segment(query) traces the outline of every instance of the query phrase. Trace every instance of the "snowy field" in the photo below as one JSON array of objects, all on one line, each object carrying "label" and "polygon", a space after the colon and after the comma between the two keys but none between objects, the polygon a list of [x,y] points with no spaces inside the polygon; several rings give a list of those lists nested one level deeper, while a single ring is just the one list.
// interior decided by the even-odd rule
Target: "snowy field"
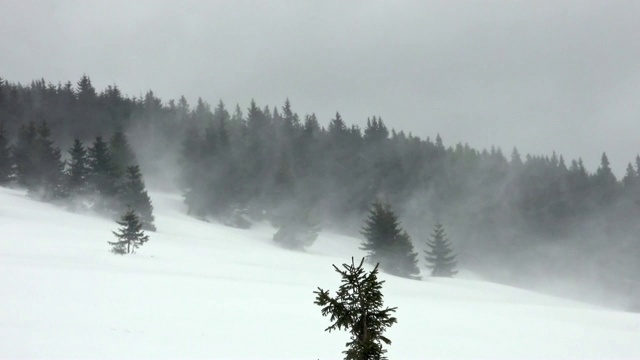
[{"label": "snowy field", "polygon": [[[94,216],[74,214],[52,205],[30,200],[23,191],[0,188],[0,359],[44,358],[178,359],[193,358],[256,359],[340,359],[349,335],[343,332],[326,333],[322,330],[330,323],[313,303],[316,286],[335,291],[340,279],[330,265],[350,261],[351,256],[361,256],[356,239],[323,232],[308,253],[291,252],[277,247],[271,241],[274,230],[266,224],[245,231],[188,218],[179,195],[152,193],[158,230],[136,255],[119,256],[111,254],[107,242],[114,239],[111,231],[118,227],[114,222]],[[393,342],[387,355],[392,359],[640,359],[640,315],[609,310],[471,279],[463,270],[461,278],[411,281],[382,274],[386,304],[397,307],[398,322],[387,334]]]}]

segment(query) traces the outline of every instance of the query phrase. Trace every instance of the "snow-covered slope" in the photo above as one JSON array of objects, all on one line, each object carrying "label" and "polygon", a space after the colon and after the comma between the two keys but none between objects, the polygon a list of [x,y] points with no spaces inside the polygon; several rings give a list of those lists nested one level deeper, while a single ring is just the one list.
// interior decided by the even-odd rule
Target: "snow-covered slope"
[{"label": "snow-covered slope", "polygon": [[[22,191],[0,188],[0,358],[122,358],[339,359],[349,336],[345,333],[324,333],[329,320],[321,316],[312,292],[319,286],[334,290],[340,281],[330,264],[350,261],[351,256],[361,256],[357,239],[324,233],[308,253],[287,251],[271,244],[272,229],[265,224],[247,231],[199,221],[186,216],[179,195],[152,194],[159,232],[151,234],[151,239],[136,255],[117,256],[110,253],[107,241],[113,240],[116,223],[97,217],[70,213],[51,205],[29,200]],[[493,359],[605,359],[640,358],[640,315],[611,311],[485,282],[460,279],[430,279],[411,281],[383,274],[386,304],[397,307],[398,323],[387,333],[393,342],[388,354],[390,359],[430,359],[453,358]]]}]

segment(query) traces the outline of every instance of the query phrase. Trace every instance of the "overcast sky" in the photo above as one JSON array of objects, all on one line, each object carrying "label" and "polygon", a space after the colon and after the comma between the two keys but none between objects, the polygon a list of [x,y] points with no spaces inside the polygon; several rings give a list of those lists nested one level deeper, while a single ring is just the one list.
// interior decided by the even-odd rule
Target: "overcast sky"
[{"label": "overcast sky", "polygon": [[51,82],[76,81],[85,72],[99,89],[116,82],[127,95],[140,95],[151,89],[165,101],[184,94],[192,104],[200,96],[211,104],[222,98],[231,109],[237,102],[245,109],[252,97],[261,105],[281,105],[288,96],[296,112],[302,114],[315,112],[324,126],[338,110],[349,123],[365,124],[367,116],[380,115],[389,126],[424,137],[441,134],[447,146],[464,141],[477,148],[499,145],[508,156],[515,145],[522,153],[549,154],[554,150],[569,159],[581,156],[591,172],[599,165],[601,152],[606,151],[618,176],[640,150],[640,1],[581,0],[577,1],[447,1],[275,1],[176,1],[2,0],[0,26],[0,75],[13,82],[25,82],[42,77]]}]

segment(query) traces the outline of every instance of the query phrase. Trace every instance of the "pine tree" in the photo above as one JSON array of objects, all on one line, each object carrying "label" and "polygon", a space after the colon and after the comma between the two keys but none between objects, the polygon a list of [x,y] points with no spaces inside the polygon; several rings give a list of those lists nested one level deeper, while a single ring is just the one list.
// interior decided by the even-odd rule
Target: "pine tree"
[{"label": "pine tree", "polygon": [[364,235],[365,239],[360,248],[360,249],[368,252],[368,258],[371,263],[380,263],[380,267],[386,272],[394,275],[411,278],[418,278],[419,270],[417,266],[417,255],[414,251],[410,237],[407,233],[401,229],[399,220],[391,208],[389,204],[383,204],[379,202],[375,202],[372,207],[361,233]]},{"label": "pine tree", "polygon": [[432,270],[431,276],[438,277],[452,277],[457,274],[457,271],[453,270],[457,264],[456,257],[447,238],[443,225],[438,222],[435,226],[434,231],[432,234],[432,239],[426,242],[430,250],[425,250],[425,259],[428,263],[427,267]]},{"label": "pine tree", "polygon": [[88,150],[89,183],[92,191],[104,197],[111,197],[117,194],[118,187],[118,176],[113,164],[113,162],[109,148],[106,142],[104,142],[101,136],[97,136],[93,144]]},{"label": "pine tree", "polygon": [[136,158],[124,132],[119,128],[113,134],[109,141],[109,148],[114,170],[119,174],[123,174],[129,166],[136,164]]},{"label": "pine tree", "polygon": [[343,264],[344,271],[333,265],[335,271],[341,275],[342,283],[334,297],[329,296],[329,292],[320,288],[314,292],[316,296],[315,304],[322,307],[322,316],[330,316],[332,323],[325,331],[346,330],[351,334],[351,339],[347,344],[347,350],[343,352],[346,360],[373,360],[386,359],[383,344],[390,345],[391,341],[383,335],[387,328],[391,327],[398,320],[391,315],[396,311],[397,307],[389,308],[383,308],[383,295],[381,289],[384,282],[377,279],[378,273],[378,265],[368,274],[363,267],[364,258],[357,267],[352,257],[352,264]]},{"label": "pine tree", "polygon": [[53,142],[50,138],[51,132],[46,122],[42,122],[37,129],[37,137],[35,143],[35,151],[34,162],[37,179],[30,189],[32,191],[36,190],[42,192],[41,197],[46,200],[63,198],[67,194],[64,181],[64,163],[61,159],[61,153],[60,149],[54,146]]},{"label": "pine tree", "polygon": [[70,157],[69,164],[67,171],[68,188],[70,193],[74,195],[85,195],[88,189],[88,177],[89,173],[87,151],[82,142],[76,138],[72,147],[68,151]]},{"label": "pine tree", "polygon": [[637,181],[637,174],[631,163],[628,163],[628,166],[627,166],[625,175],[623,179],[623,183],[625,188],[632,188],[636,185]]},{"label": "pine tree", "polygon": [[12,166],[11,151],[6,134],[4,127],[4,123],[0,121],[0,185],[7,184],[12,178]]},{"label": "pine tree", "polygon": [[36,176],[35,151],[35,146],[37,135],[37,129],[35,123],[31,122],[29,124],[21,126],[18,136],[18,139],[12,153],[13,160],[16,166],[15,171],[18,184],[28,187],[34,186],[37,181]]},{"label": "pine tree", "polygon": [[596,202],[603,202],[607,204],[611,203],[615,197],[618,184],[616,178],[611,169],[609,161],[606,153],[603,153],[601,159],[601,165],[597,170],[593,177],[593,189],[595,190]]},{"label": "pine tree", "polygon": [[182,180],[181,184],[184,190],[184,200],[188,208],[188,214],[194,215],[198,217],[204,217],[207,213],[207,202],[205,196],[205,191],[207,183],[203,152],[204,144],[203,136],[200,133],[200,129],[193,123],[189,123],[186,127],[182,140],[180,164],[182,173]]},{"label": "pine tree", "polygon": [[122,227],[117,232],[113,232],[117,239],[117,241],[107,243],[112,246],[112,252],[119,254],[134,253],[136,248],[137,249],[149,240],[148,235],[144,235],[143,226],[134,210],[130,209],[122,216],[121,220],[116,222]]},{"label": "pine tree", "polygon": [[145,186],[140,169],[138,165],[128,166],[126,173],[126,179],[121,194],[121,202],[133,210],[138,214],[143,225],[143,229],[151,231],[157,230],[154,224],[153,207],[149,196],[145,188]]}]

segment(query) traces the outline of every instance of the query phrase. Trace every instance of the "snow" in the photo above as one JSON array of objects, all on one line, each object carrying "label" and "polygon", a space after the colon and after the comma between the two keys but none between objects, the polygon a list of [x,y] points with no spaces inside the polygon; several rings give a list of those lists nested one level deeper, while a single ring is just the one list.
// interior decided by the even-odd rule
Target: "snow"
[{"label": "snow", "polygon": [[[29,199],[23,191],[0,188],[0,289],[0,358],[14,359],[35,358],[60,359],[83,358],[137,359],[141,358],[308,359],[339,359],[349,336],[343,332],[325,333],[330,320],[321,316],[319,307],[312,303],[317,286],[334,291],[341,280],[330,265],[348,262],[351,256],[361,257],[357,239],[324,232],[307,253],[284,250],[272,244],[273,229],[265,223],[246,231],[188,218],[179,195],[152,193],[158,230],[136,255],[119,256],[111,254],[107,242],[113,239],[114,222],[96,216],[71,213],[61,208]],[[398,322],[387,333],[394,343],[388,347],[389,359],[640,359],[640,315],[614,311],[477,280],[472,274],[455,279],[408,280],[383,274],[386,305],[398,307]]]}]

